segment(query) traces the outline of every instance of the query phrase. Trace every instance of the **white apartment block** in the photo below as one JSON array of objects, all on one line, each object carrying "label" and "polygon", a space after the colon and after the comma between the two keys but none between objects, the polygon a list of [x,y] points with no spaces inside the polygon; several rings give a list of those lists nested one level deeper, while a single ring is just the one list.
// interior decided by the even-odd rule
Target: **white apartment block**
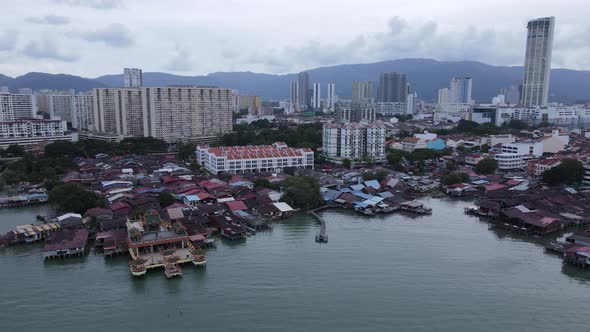
[{"label": "white apartment block", "polygon": [[212,87],[171,87],[117,88],[102,88],[94,90],[94,131],[129,136],[139,136],[159,138],[169,143],[215,137],[232,131],[232,113],[233,95],[232,90]]},{"label": "white apartment block", "polygon": [[220,147],[198,146],[196,149],[197,162],[214,174],[224,172],[234,174],[238,174],[246,172],[270,172],[281,173],[286,167],[307,168],[313,168],[314,164],[314,155],[312,150],[308,148],[290,148],[285,143],[279,142],[269,145]]},{"label": "white apartment block", "polygon": [[374,105],[376,106],[377,113],[384,115],[401,115],[412,114],[414,106],[408,107],[408,102],[378,102]]},{"label": "white apartment block", "polygon": [[49,97],[49,112],[51,119],[57,120],[61,120],[72,123],[72,115],[74,112],[74,105],[73,94],[50,94]]},{"label": "white apartment block", "polygon": [[0,121],[11,121],[15,119],[28,119],[35,118],[36,114],[36,105],[34,96],[31,94],[22,94],[0,93]]},{"label": "white apartment block", "polygon": [[386,130],[385,125],[381,122],[377,122],[370,124],[364,124],[351,122],[346,124],[340,123],[329,123],[324,125],[323,130],[323,138],[322,151],[327,157],[334,158],[360,159],[366,156],[377,159],[381,159],[385,157],[385,144]]},{"label": "white apartment block", "polygon": [[144,131],[143,136],[149,136],[162,139],[169,143],[222,135],[232,131],[232,90],[228,89],[212,87],[153,87],[143,89],[143,113]]},{"label": "white apartment block", "polygon": [[319,83],[313,83],[312,103],[312,107],[315,109],[320,109],[321,107],[321,84]]},{"label": "white apartment block", "polygon": [[92,129],[93,119],[93,108],[94,110],[93,94],[89,93],[84,94],[79,94],[72,96],[73,100],[72,127],[77,129],[84,130],[88,130]]},{"label": "white apartment block", "polygon": [[53,120],[29,119],[16,120],[4,122],[0,122],[0,148],[4,149],[11,145],[18,145],[28,147],[45,142],[62,141],[60,140],[73,141],[77,140],[77,135],[67,134],[67,125],[65,121]]},{"label": "white apartment block", "polygon": [[335,87],[335,83],[328,83],[327,88],[326,107],[327,109],[334,110],[335,108],[336,98]]},{"label": "white apartment block", "polygon": [[143,86],[143,79],[142,70],[137,68],[124,68],[124,79],[123,86],[126,88],[139,88]]},{"label": "white apartment block", "polygon": [[540,157],[543,153],[543,147],[541,142],[530,141],[517,142],[505,144],[502,144],[499,153],[494,154],[494,159],[498,161],[498,169],[502,170],[525,169],[529,160],[535,157]]}]

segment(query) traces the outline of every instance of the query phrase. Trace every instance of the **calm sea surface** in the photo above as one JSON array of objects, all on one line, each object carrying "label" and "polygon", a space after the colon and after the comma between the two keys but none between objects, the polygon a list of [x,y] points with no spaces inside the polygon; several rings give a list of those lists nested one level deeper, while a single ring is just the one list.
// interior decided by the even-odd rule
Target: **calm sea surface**
[{"label": "calm sea surface", "polygon": [[[0,250],[0,322],[2,331],[192,331],[200,329],[208,331],[518,331],[588,331],[588,306],[590,302],[590,273],[563,266],[559,257],[547,253],[533,241],[488,229],[488,224],[462,212],[466,202],[426,198],[425,203],[433,208],[433,215],[420,217],[397,214],[371,218],[336,210],[323,212],[330,243],[321,245],[313,242],[320,225],[307,215],[301,215],[275,225],[271,231],[261,232],[241,243],[217,242],[217,248],[208,252],[208,265],[204,270],[185,265],[183,278],[167,280],[162,270],[151,271],[142,279],[131,279],[125,256],[107,260],[92,252],[84,258],[58,262],[42,261],[40,244],[15,246]],[[20,224],[32,222],[37,214],[44,214],[45,207],[0,210],[0,231],[5,232]]]}]

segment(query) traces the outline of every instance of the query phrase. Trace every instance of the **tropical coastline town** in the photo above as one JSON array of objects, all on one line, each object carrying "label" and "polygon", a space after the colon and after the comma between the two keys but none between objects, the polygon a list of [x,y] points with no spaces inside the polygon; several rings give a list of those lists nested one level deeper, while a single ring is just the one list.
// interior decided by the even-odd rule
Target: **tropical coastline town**
[{"label": "tropical coastline town", "polygon": [[327,95],[322,97],[322,82],[310,83],[314,75],[301,71],[289,85],[289,100],[269,101],[228,88],[207,86],[144,86],[141,68],[124,68],[123,87],[96,88],[87,92],[1,88],[0,116],[3,195],[0,199],[0,209],[48,204],[52,209],[50,215],[43,215],[0,236],[0,246],[24,245],[41,242],[44,261],[64,260],[94,252],[109,257],[119,255],[129,256],[129,273],[137,278],[152,270],[163,270],[167,278],[180,277],[188,264],[202,269],[207,263],[207,252],[219,241],[243,241],[294,215],[308,212],[321,226],[315,242],[327,243],[329,231],[319,211],[327,209],[346,209],[364,218],[390,213],[428,215],[434,212],[420,198],[439,197],[473,202],[464,212],[487,221],[491,227],[542,240],[544,250],[557,253],[566,264],[586,269],[590,266],[590,132],[584,128],[590,121],[590,103],[549,103],[549,73],[554,17],[529,21],[527,43],[548,43],[541,55],[527,49],[523,85],[506,87],[488,103],[473,101],[472,92],[480,83],[467,76],[449,77],[449,86],[440,88],[436,102],[422,101],[413,88],[410,75],[398,72],[385,72],[374,78],[378,82],[353,80],[351,96],[337,96],[335,83],[327,83]]}]

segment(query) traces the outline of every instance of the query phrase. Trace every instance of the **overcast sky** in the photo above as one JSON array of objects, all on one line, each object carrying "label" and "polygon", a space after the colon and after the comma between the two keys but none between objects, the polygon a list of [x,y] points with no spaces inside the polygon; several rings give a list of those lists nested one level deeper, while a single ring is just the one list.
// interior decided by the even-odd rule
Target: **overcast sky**
[{"label": "overcast sky", "polygon": [[91,77],[122,72],[122,67],[138,67],[146,71],[161,71],[187,75],[199,75],[217,71],[250,71],[272,73],[287,73],[316,67],[348,63],[360,63],[414,57],[444,60],[477,60],[496,65],[522,65],[527,21],[535,17],[556,16],[556,32],[552,67],[590,70],[590,21],[588,17],[588,0],[452,0],[370,0],[354,1],[332,0],[27,0],[19,0],[3,6],[0,27],[0,73],[14,77],[32,71],[72,74]]}]

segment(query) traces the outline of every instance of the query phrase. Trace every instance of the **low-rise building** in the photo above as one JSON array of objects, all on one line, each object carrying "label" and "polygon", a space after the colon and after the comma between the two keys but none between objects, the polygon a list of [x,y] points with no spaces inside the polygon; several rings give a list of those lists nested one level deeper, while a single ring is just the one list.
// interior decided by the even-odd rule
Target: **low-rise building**
[{"label": "low-rise building", "polygon": [[11,145],[17,145],[27,147],[35,146],[44,142],[65,141],[77,141],[77,134],[67,133],[67,125],[65,121],[53,120],[29,119],[20,119],[13,121],[0,122],[0,148],[4,149]]},{"label": "low-rise building", "polygon": [[528,161],[528,171],[529,175],[536,177],[542,176],[543,173],[548,170],[561,164],[561,160],[557,159],[546,159],[542,160],[532,160]]},{"label": "low-rise building", "polygon": [[312,150],[308,148],[290,148],[285,143],[277,142],[271,145],[216,147],[211,147],[207,145],[201,146],[197,146],[196,151],[197,162],[214,174],[225,172],[236,174],[247,172],[275,172],[280,173],[286,168],[290,167],[305,168],[313,168],[314,162],[314,155]]}]

